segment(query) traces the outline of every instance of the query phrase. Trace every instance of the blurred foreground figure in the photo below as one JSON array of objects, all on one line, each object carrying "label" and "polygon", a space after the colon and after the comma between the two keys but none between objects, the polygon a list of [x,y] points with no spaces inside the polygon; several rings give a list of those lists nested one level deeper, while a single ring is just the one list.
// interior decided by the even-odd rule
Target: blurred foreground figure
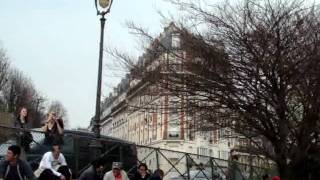
[{"label": "blurred foreground figure", "polygon": [[26,161],[19,159],[19,158],[21,151],[20,147],[16,145],[13,145],[8,148],[7,153],[5,157],[5,161],[1,162],[0,165],[0,179],[7,180],[26,180],[24,179],[32,180],[36,180],[36,179],[29,165]]}]

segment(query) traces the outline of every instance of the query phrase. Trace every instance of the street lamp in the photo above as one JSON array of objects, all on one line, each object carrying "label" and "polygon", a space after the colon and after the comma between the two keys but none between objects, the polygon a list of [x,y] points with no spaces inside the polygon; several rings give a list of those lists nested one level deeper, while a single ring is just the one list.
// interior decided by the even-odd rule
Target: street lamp
[{"label": "street lamp", "polygon": [[95,114],[93,124],[93,131],[98,139],[100,136],[100,110],[101,94],[102,74],[103,54],[103,48],[104,32],[105,20],[105,15],[110,12],[110,10],[113,0],[95,0],[95,6],[97,11],[97,15],[101,16],[100,20],[101,24],[100,41],[99,56],[98,73],[97,84],[96,103]]}]

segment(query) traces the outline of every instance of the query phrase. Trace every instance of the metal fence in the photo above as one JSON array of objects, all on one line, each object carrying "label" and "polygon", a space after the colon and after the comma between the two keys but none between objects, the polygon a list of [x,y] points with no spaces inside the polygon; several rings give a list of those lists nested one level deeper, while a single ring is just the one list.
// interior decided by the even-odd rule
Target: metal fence
[{"label": "metal fence", "polygon": [[[219,180],[232,179],[232,174],[236,173],[238,177],[244,180],[256,180],[261,179],[262,175],[268,171],[268,169],[226,160],[211,157],[159,148],[138,145],[108,137],[101,137],[100,139],[96,139],[90,133],[83,133],[67,132],[64,136],[64,143],[63,147],[64,153],[76,177],[90,164],[91,159],[87,157],[92,156],[89,142],[92,140],[99,140],[104,146],[100,150],[101,156],[108,162],[106,170],[110,170],[112,161],[124,161],[125,169],[130,175],[136,173],[138,163],[146,163],[151,172],[157,169],[163,170],[165,175],[164,180],[181,180],[185,179],[190,180]],[[35,129],[33,130],[27,130],[31,132],[33,139],[30,145],[30,152],[27,152],[28,156],[28,160],[30,164],[36,164],[40,161],[41,155],[50,150],[50,146],[43,144],[44,140],[44,133],[39,129]],[[13,136],[26,130],[19,129],[0,125],[0,134],[1,138],[0,145],[0,157],[4,157],[8,147],[15,143]],[[109,143],[113,141],[118,143]]]},{"label": "metal fence", "polygon": [[[134,144],[117,139],[104,137],[96,139],[94,135],[95,134],[76,131],[65,130],[64,134],[63,141],[61,145],[62,152],[67,160],[68,165],[72,170],[74,177],[78,177],[81,172],[86,169],[95,158],[97,152],[106,162],[106,170],[110,169],[113,161],[122,161],[124,164],[124,169],[127,170],[136,165],[137,160],[136,153],[136,148]],[[44,144],[45,138],[44,132],[40,129],[35,129],[29,130],[5,126],[0,124],[0,134],[2,138],[0,142],[0,158],[3,159],[9,146],[15,144],[21,145],[17,140],[18,136],[26,132],[30,132],[32,136],[32,141],[30,144],[30,150],[22,154],[32,166],[34,170],[37,168],[43,154],[51,150],[51,145],[47,144]],[[93,142],[99,142],[99,147],[94,147]]]},{"label": "metal fence", "polygon": [[[233,174],[237,174],[236,176],[241,179],[246,180],[260,180],[263,174],[267,173],[269,169],[259,167],[241,163],[212,157],[176,151],[145,146],[141,146],[137,145],[137,151],[138,163],[143,163],[147,164],[150,171],[157,169],[163,170],[165,175],[165,179],[172,180],[178,180],[182,179],[191,180],[206,180],[204,179],[213,180],[218,180],[233,179]],[[134,167],[131,169],[134,170]]]},{"label": "metal fence", "polygon": [[[37,154],[42,154],[50,150],[51,147],[43,144],[43,141],[45,137],[44,133],[39,129],[30,130],[26,130],[18,128],[14,128],[3,125],[0,125],[0,158],[4,158],[5,155],[9,146],[12,145],[20,145],[19,138],[17,137],[21,136],[24,133],[28,132],[32,134],[32,140],[29,147],[32,149],[37,151]],[[35,156],[30,157],[31,159],[35,161],[39,161],[39,157],[36,157],[38,158],[34,160]],[[24,150],[23,153],[25,153]]]}]

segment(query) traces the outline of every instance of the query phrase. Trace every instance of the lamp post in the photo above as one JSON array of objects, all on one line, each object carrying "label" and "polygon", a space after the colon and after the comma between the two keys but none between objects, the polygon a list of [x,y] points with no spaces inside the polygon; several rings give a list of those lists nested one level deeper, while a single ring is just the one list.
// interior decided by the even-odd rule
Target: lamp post
[{"label": "lamp post", "polygon": [[101,16],[100,21],[101,25],[100,34],[99,55],[98,71],[97,86],[96,100],[95,115],[93,121],[93,132],[95,133],[96,139],[93,139],[89,145],[91,153],[91,161],[92,161],[99,157],[100,154],[102,149],[102,145],[100,141],[99,142],[100,134],[100,118],[101,106],[100,108],[101,96],[102,73],[103,55],[103,48],[104,32],[105,20],[105,15],[110,12],[110,10],[113,0],[95,0],[95,7],[97,11],[97,16]]},{"label": "lamp post", "polygon": [[103,54],[104,29],[105,23],[105,15],[110,12],[110,10],[113,0],[95,0],[95,6],[97,11],[97,15],[101,16],[100,20],[101,26],[100,36],[99,55],[98,71],[97,86],[96,101],[95,114],[93,124],[93,131],[98,139],[100,136],[100,117],[101,111],[100,106],[101,98],[101,94],[102,74]]}]

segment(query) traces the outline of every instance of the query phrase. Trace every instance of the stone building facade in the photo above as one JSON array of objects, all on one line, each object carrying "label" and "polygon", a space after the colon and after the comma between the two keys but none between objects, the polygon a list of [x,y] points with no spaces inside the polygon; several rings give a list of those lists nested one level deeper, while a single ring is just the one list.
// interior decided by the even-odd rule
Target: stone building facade
[{"label": "stone building facade", "polygon": [[[121,138],[125,140],[133,142],[139,145],[144,145],[180,151],[224,159],[229,159],[229,152],[237,143],[236,138],[224,138],[232,133],[227,129],[214,129],[209,131],[205,131],[197,129],[197,119],[196,115],[188,113],[183,107],[184,99],[172,95],[159,84],[149,82],[142,77],[136,78],[133,71],[127,75],[108,97],[103,104],[103,112],[101,118],[101,134]],[[148,59],[148,52],[140,57],[138,65],[144,69],[155,69],[160,67],[164,70],[169,67],[174,69],[183,73],[183,66],[176,60],[177,56],[172,56],[171,52],[163,52],[154,59]],[[176,49],[175,53],[186,58],[187,54],[184,50],[179,49],[180,41],[179,35],[175,30],[175,26],[171,23],[156,40],[171,49]]]}]

